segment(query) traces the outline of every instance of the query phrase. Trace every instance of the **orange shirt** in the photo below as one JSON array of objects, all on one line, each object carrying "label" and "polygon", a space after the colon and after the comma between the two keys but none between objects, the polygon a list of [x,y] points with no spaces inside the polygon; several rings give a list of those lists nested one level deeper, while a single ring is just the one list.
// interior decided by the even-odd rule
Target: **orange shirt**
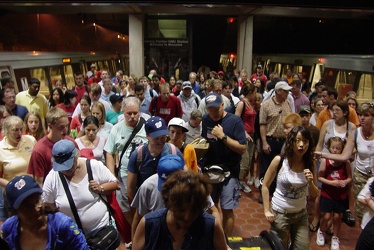
[{"label": "orange shirt", "polygon": [[[330,110],[327,108],[320,112],[320,113],[318,116],[316,123],[316,127],[320,129],[324,123],[325,122],[332,119],[332,116]],[[358,117],[355,111],[355,110],[350,107],[349,108],[349,115],[348,120],[357,126],[360,124]]]}]

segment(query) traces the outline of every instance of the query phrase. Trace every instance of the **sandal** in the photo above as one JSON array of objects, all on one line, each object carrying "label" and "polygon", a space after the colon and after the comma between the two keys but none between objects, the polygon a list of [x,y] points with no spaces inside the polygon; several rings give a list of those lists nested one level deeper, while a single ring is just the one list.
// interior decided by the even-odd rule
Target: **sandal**
[{"label": "sandal", "polygon": [[311,223],[309,225],[309,231],[312,232],[316,232],[317,231],[319,227],[319,222],[316,226]]}]

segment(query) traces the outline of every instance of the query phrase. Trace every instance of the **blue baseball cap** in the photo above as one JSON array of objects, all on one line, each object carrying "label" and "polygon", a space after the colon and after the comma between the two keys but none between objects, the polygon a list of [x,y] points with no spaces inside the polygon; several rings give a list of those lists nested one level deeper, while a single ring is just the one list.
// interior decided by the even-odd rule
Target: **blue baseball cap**
[{"label": "blue baseball cap", "polygon": [[212,92],[213,93],[208,94],[205,99],[206,104],[206,108],[210,107],[219,108],[222,102],[222,99],[220,95],[216,93]]},{"label": "blue baseball cap", "polygon": [[8,200],[10,204],[13,209],[18,209],[21,204],[26,198],[35,193],[37,193],[42,194],[42,190],[35,180],[30,176],[26,175],[22,175],[24,176],[18,176],[14,177],[10,182],[9,181],[5,188],[6,193],[6,197]]},{"label": "blue baseball cap", "polygon": [[72,141],[64,139],[59,141],[55,143],[52,149],[52,156],[53,156],[52,160],[53,170],[56,171],[65,171],[71,169],[73,165],[74,158],[76,154],[76,149],[74,144]]},{"label": "blue baseball cap", "polygon": [[168,154],[168,155],[161,157],[161,158],[158,163],[157,169],[158,177],[158,190],[161,191],[162,185],[166,180],[170,174],[179,170],[183,170],[185,164],[184,159],[177,155],[172,154]]},{"label": "blue baseball cap", "polygon": [[155,116],[153,116],[147,120],[145,124],[145,126],[146,134],[153,138],[160,137],[158,136],[168,135],[170,134],[168,129],[167,128],[165,120],[163,118]]}]

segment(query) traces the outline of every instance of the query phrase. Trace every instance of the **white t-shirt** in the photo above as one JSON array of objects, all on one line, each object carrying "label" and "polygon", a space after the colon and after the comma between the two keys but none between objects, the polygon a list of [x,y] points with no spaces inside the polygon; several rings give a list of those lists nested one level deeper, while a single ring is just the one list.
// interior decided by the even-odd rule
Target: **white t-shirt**
[{"label": "white t-shirt", "polygon": [[361,128],[357,128],[357,143],[357,149],[356,160],[355,162],[357,170],[365,174],[367,174],[368,170],[371,169],[371,172],[374,173],[374,167],[373,169],[374,159],[374,140],[366,140],[362,137],[361,132],[362,128],[360,127]]},{"label": "white t-shirt", "polygon": [[[109,223],[109,215],[105,203],[101,200],[100,196],[89,189],[88,173],[79,183],[74,183],[67,181],[71,193],[77,209],[86,237]],[[47,176],[43,185],[43,201],[46,203],[55,203],[59,210],[71,218],[75,221],[75,219],[70,207],[62,182],[57,171],[51,170]],[[96,180],[100,183],[116,182],[117,180],[115,177],[103,163],[95,160],[90,160],[94,180]],[[80,158],[77,160],[84,159],[86,158]]]}]

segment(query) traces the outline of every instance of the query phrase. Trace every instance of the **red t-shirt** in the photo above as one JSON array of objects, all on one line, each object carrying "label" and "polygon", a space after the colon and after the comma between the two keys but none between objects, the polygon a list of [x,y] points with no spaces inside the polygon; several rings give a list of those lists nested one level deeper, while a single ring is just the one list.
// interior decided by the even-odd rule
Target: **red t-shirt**
[{"label": "red t-shirt", "polygon": [[76,106],[69,105],[71,106],[67,107],[62,103],[58,104],[57,103],[56,107],[60,108],[65,111],[68,117],[69,121],[69,123],[71,122],[73,113],[74,113],[75,107]]},{"label": "red t-shirt", "polygon": [[171,119],[175,117],[177,117],[181,118],[183,113],[181,102],[176,96],[171,95],[166,103],[162,101],[160,96],[157,97],[157,104],[156,111],[154,114],[154,110],[155,102],[156,98],[153,98],[149,107],[149,111],[151,115],[162,117],[165,121],[167,125]]},{"label": "red t-shirt", "polygon": [[[52,168],[52,150],[54,143],[46,136],[45,136],[37,142],[32,151],[27,171],[27,173],[37,177],[43,177],[44,179]],[[77,149],[78,149],[78,145],[76,144],[75,140],[68,136],[66,136],[62,139],[67,139],[72,141]]]},{"label": "red t-shirt", "polygon": [[77,99],[76,103],[80,103],[80,101],[83,95],[88,95],[88,87],[85,85],[84,85],[81,87],[76,86],[73,88],[73,92],[74,90],[77,94],[76,100]]},{"label": "red t-shirt", "polygon": [[[346,164],[345,162],[341,162],[338,166],[335,166],[331,165],[330,160],[326,159],[326,166],[324,174],[324,177],[328,180],[343,180],[347,179],[347,171]],[[340,188],[326,184],[322,184],[321,193],[321,195],[329,199],[334,200],[343,200],[348,198],[348,187]]]}]

